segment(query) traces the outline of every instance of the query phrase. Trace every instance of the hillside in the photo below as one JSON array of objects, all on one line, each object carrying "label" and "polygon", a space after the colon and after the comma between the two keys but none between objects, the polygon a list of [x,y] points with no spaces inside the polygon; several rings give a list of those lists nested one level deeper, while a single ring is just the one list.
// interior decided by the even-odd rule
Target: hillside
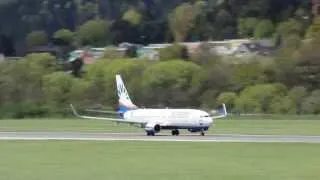
[{"label": "hillside", "polygon": [[[35,44],[58,43],[71,43],[76,46],[117,44],[123,42],[142,43],[142,44],[178,41],[217,40],[252,37],[259,38],[274,37],[282,23],[294,19],[302,26],[299,35],[303,36],[307,27],[312,23],[311,12],[311,2],[298,0],[183,0],[173,0],[167,1],[149,0],[51,0],[0,0],[0,19],[2,23],[0,30],[0,50],[12,55],[12,45],[22,47]],[[54,33],[62,29],[65,30],[58,35]]]}]

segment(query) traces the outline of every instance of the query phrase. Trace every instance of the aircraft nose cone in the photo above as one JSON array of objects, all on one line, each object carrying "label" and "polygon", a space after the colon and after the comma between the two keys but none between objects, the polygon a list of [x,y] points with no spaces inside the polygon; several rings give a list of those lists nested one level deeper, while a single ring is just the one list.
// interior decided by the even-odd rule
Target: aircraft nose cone
[{"label": "aircraft nose cone", "polygon": [[212,118],[205,118],[204,120],[205,124],[210,125],[214,122],[213,121]]}]

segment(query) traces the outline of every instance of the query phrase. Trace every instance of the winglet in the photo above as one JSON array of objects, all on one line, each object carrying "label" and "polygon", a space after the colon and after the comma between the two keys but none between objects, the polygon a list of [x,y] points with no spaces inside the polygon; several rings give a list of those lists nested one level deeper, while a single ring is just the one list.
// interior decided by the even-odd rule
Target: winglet
[{"label": "winglet", "polygon": [[71,103],[70,105],[71,109],[74,115],[78,117],[80,116],[77,112],[73,105]]},{"label": "winglet", "polygon": [[226,117],[228,113],[227,112],[226,106],[227,105],[223,104],[222,103],[224,114]]},{"label": "winglet", "polygon": [[216,116],[212,116],[212,118],[216,119],[223,118],[227,116],[227,112],[226,105],[224,104],[222,104],[222,109],[223,113],[220,115]]}]

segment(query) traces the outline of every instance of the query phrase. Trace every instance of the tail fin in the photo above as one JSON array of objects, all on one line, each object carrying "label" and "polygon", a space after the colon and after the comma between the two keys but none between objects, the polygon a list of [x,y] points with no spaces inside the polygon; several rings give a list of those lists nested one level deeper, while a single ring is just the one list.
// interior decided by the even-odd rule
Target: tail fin
[{"label": "tail fin", "polygon": [[123,113],[131,109],[136,109],[137,107],[137,106],[133,104],[130,98],[127,90],[121,77],[122,76],[118,74],[116,75],[116,79],[117,91],[119,100],[119,111]]}]

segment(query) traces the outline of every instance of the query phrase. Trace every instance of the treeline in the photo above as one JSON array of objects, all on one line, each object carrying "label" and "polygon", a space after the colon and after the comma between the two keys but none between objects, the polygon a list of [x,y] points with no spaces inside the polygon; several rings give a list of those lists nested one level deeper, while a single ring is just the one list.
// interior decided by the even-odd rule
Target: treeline
[{"label": "treeline", "polygon": [[11,117],[18,118],[36,116],[70,115],[69,103],[73,103],[79,107],[92,107],[99,104],[111,109],[117,109],[117,100],[115,82],[115,74],[120,73],[123,77],[132,99],[139,107],[196,107],[210,110],[217,107],[222,103],[226,104],[230,112],[237,113],[264,113],[287,114],[320,114],[320,52],[316,50],[320,45],[320,37],[307,41],[292,40],[273,57],[267,58],[255,57],[242,59],[241,63],[236,63],[230,58],[208,55],[207,49],[205,45],[193,56],[182,57],[176,45],[160,52],[161,61],[152,61],[133,59],[117,59],[104,57],[93,64],[84,66],[83,73],[78,77],[64,72],[54,57],[48,54],[32,54],[17,62],[0,62],[0,116],[5,117]]},{"label": "treeline", "polygon": [[10,54],[14,53],[13,45],[20,48],[24,44],[28,46],[51,43],[72,45],[76,47],[85,45],[102,46],[124,42],[139,43],[143,44],[179,41],[218,40],[251,37],[260,38],[274,38],[278,40],[285,34],[287,25],[295,26],[294,30],[300,37],[304,37],[309,26],[312,22],[311,1],[291,0],[178,0],[163,1],[147,0],[54,0],[0,0],[0,20],[3,24],[0,28],[0,51]]}]

